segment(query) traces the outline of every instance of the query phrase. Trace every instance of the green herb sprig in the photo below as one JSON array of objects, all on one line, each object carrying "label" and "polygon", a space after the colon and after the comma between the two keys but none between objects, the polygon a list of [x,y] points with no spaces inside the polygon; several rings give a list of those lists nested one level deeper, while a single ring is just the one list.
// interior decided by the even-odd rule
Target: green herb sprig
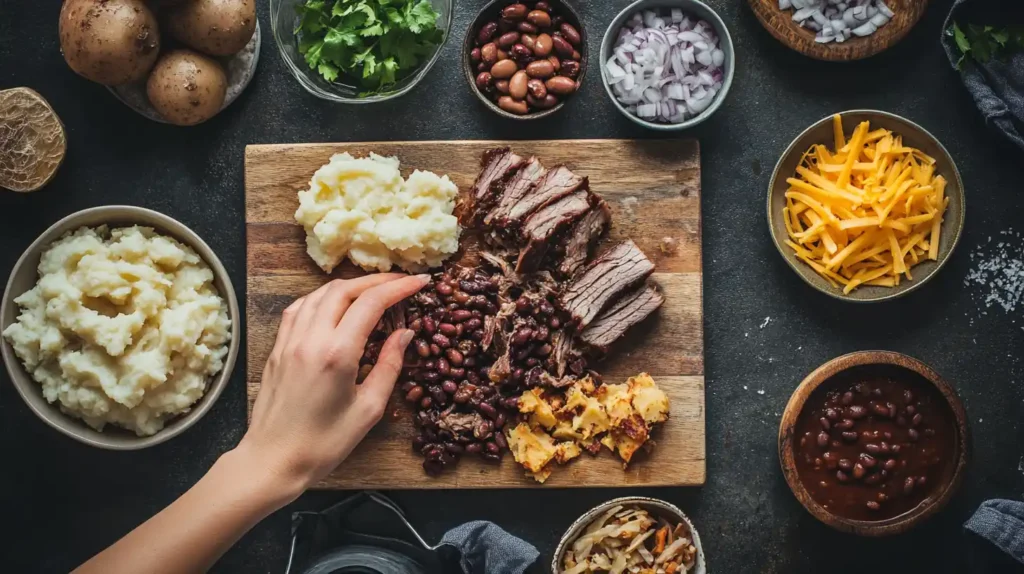
[{"label": "green herb sprig", "polygon": [[308,0],[297,7],[299,22],[295,30],[299,50],[309,66],[329,82],[337,81],[340,76],[348,77],[364,91],[362,96],[386,91],[400,79],[432,54],[443,38],[443,32],[437,26],[438,14],[427,0]]},{"label": "green herb sprig", "polygon": [[970,57],[979,63],[986,63],[994,58],[1000,58],[1015,50],[1024,49],[1024,28],[1019,27],[998,29],[990,25],[967,24],[966,29],[960,27],[959,23],[955,21],[946,31],[947,36],[952,37],[961,55],[956,65],[957,69],[962,69],[962,65],[966,58]]}]

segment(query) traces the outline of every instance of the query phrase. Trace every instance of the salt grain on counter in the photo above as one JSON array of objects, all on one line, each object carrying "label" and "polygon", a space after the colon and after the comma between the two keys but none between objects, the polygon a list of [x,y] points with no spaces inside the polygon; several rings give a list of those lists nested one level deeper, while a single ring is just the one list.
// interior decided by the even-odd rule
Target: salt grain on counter
[{"label": "salt grain on counter", "polygon": [[771,320],[770,316],[764,318],[764,320],[760,326],[760,329],[764,329],[770,322]]},{"label": "salt grain on counter", "polygon": [[1018,304],[1024,303],[1024,239],[1019,232],[1009,229],[1000,232],[997,240],[994,244],[990,236],[987,243],[978,247],[971,253],[972,267],[964,281],[964,285],[975,289],[974,293],[975,299],[981,298],[985,307],[989,308],[995,305],[1010,313],[1018,310]]}]

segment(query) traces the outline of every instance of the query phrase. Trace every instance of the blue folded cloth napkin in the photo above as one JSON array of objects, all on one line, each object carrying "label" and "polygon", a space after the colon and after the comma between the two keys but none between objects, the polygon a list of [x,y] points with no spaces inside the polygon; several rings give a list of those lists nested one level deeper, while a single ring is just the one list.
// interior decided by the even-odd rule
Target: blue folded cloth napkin
[{"label": "blue folded cloth napkin", "polygon": [[984,502],[974,514],[964,525],[965,529],[987,540],[1024,565],[1024,502],[999,499],[992,499]]},{"label": "blue folded cloth napkin", "polygon": [[[977,107],[988,124],[1024,151],[1024,67],[1024,51],[1018,51],[1001,58],[994,58],[983,64],[968,58],[963,59],[960,72],[963,83],[974,99]],[[998,27],[1023,25],[1020,0],[956,0],[944,24],[941,41],[951,65],[955,67],[962,57],[954,40],[946,34],[955,20],[963,28],[972,23],[982,25],[995,23]]]}]

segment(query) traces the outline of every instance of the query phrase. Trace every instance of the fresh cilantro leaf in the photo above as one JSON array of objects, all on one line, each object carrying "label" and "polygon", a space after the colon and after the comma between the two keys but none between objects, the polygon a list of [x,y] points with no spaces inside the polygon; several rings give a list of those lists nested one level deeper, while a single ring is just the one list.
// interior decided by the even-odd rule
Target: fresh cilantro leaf
[{"label": "fresh cilantro leaf", "polygon": [[965,34],[956,22],[954,22],[952,28],[953,36],[957,46],[964,55],[970,51],[970,44]]},{"label": "fresh cilantro leaf", "polygon": [[1005,30],[998,31],[994,31],[990,33],[990,37],[1002,48],[1004,48],[1010,39],[1010,35],[1009,31]]},{"label": "fresh cilantro leaf", "polygon": [[325,80],[330,82],[337,80],[339,69],[335,66],[327,62],[322,62],[318,65],[317,70]]},{"label": "fresh cilantro leaf", "polygon": [[420,0],[414,5],[410,4],[406,6],[412,6],[407,15],[406,22],[410,31],[417,34],[435,26],[438,15],[434,10],[428,0]]},{"label": "fresh cilantro leaf", "polygon": [[313,34],[323,29],[324,0],[310,0],[304,5],[297,5],[296,10],[299,14],[300,20],[295,31],[296,35],[301,31]]},{"label": "fresh cilantro leaf", "polygon": [[406,74],[410,73],[437,49],[445,34],[437,26],[438,14],[427,0],[306,0],[297,9],[299,16],[295,32],[298,49],[311,69],[315,70],[327,81],[348,81],[359,85],[363,94],[378,93],[390,88]]},{"label": "fresh cilantro leaf", "polygon": [[985,63],[995,58],[999,58],[1006,55],[1008,51],[1024,48],[1024,29],[999,29],[991,25],[980,25],[970,22],[965,29],[960,26],[958,22],[954,22],[945,33],[952,37],[961,55],[956,64],[957,69],[961,69],[964,62],[969,58],[980,63]]},{"label": "fresh cilantro leaf", "polygon": [[371,26],[366,27],[362,29],[359,33],[360,36],[365,37],[382,36],[385,31],[382,22],[377,22]]}]

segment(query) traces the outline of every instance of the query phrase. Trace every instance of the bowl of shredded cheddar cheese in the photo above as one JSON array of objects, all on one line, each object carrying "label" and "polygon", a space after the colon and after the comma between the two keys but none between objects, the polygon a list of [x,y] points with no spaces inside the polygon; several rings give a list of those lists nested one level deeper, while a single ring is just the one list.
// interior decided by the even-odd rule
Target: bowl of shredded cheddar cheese
[{"label": "bowl of shredded cheddar cheese", "polygon": [[769,185],[767,208],[772,239],[784,258],[805,282],[826,294],[846,301],[875,302],[899,297],[921,286],[941,269],[958,242],[964,222],[963,180],[946,148],[923,127],[886,111],[854,110],[823,118],[804,131],[789,145],[776,166]]}]

